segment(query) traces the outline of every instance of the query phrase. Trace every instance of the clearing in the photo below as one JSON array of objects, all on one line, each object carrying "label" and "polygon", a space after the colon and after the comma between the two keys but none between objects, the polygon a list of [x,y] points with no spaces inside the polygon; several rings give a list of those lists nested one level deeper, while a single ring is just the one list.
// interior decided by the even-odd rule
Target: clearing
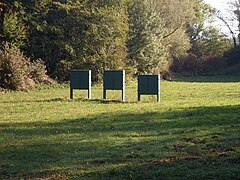
[{"label": "clearing", "polygon": [[137,103],[137,90],[136,83],[129,83],[126,87],[126,103],[120,103],[121,92],[107,92],[107,97],[113,101],[102,100],[102,86],[93,86],[92,101],[87,101],[87,91],[75,92],[73,101],[69,99],[69,87],[65,85],[38,87],[29,92],[13,92],[0,94],[0,179],[33,179],[38,178],[51,179],[153,179],[192,178],[203,179],[207,178],[218,179],[240,178],[240,76],[214,76],[208,77],[181,78],[175,81],[161,81],[161,103],[157,103],[155,96],[142,96],[142,101]]}]

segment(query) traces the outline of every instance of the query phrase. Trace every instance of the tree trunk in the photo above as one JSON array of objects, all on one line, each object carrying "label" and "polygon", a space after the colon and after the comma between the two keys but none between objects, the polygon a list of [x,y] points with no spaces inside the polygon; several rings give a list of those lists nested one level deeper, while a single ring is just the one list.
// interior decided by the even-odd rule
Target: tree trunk
[{"label": "tree trunk", "polygon": [[224,21],[222,22],[226,25],[230,32],[231,33],[234,45],[234,47],[237,47],[237,41],[233,31],[232,30],[230,26],[226,20],[221,16],[223,15],[217,15],[217,19],[218,18],[222,21]]},{"label": "tree trunk", "polygon": [[237,46],[237,42],[235,36],[232,34],[233,41],[235,49]]}]

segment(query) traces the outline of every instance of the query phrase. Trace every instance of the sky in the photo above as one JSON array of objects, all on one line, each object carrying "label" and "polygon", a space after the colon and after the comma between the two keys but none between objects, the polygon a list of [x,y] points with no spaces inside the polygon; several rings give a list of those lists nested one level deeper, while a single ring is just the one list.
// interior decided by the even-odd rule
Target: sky
[{"label": "sky", "polygon": [[224,11],[228,5],[226,4],[230,1],[228,0],[205,0],[205,2],[216,8],[220,10],[223,10]]},{"label": "sky", "polygon": [[[209,4],[213,7],[216,8],[216,9],[221,11],[224,17],[229,17],[230,15],[229,11],[230,7],[228,3],[232,0],[205,0],[205,2]],[[218,20],[216,20],[216,23],[215,23],[217,27],[221,29],[224,33],[229,34],[229,30],[226,27],[222,21]],[[228,21],[229,25],[232,27],[234,32],[238,34],[236,26],[238,25],[231,23],[233,22]],[[226,20],[228,19],[226,18],[225,18]]]}]

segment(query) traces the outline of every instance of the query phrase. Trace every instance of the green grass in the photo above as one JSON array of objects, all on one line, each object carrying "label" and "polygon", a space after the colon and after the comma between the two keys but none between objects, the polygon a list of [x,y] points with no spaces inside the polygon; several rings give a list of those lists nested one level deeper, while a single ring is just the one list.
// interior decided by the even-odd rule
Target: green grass
[{"label": "green grass", "polygon": [[75,99],[70,101],[68,86],[40,87],[28,92],[13,92],[0,94],[0,179],[34,179],[38,178],[49,179],[181,179],[185,178],[192,179],[240,179],[240,77],[213,77],[180,78],[174,81],[161,81],[161,103],[156,103],[156,96],[143,96],[142,101],[137,103],[137,86],[133,83],[127,84],[126,103],[120,103],[121,93],[117,91],[107,92],[108,98],[113,100],[102,100],[102,86],[93,86],[92,101],[87,101],[87,91],[75,91]]}]

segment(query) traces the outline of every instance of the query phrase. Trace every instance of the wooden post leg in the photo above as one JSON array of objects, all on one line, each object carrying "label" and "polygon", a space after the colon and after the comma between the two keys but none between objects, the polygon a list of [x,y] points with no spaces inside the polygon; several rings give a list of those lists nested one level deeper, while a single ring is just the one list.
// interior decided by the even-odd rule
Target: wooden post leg
[{"label": "wooden post leg", "polygon": [[122,101],[125,102],[125,88],[123,88],[122,93]]},{"label": "wooden post leg", "polygon": [[106,99],[106,90],[107,89],[103,88],[103,99]]},{"label": "wooden post leg", "polygon": [[160,102],[160,75],[158,75],[158,88],[157,101]]},{"label": "wooden post leg", "polygon": [[88,99],[91,99],[91,86],[88,90]]},{"label": "wooden post leg", "polygon": [[123,81],[122,86],[122,102],[125,102],[125,70],[121,71],[123,72],[122,79],[122,83]]},{"label": "wooden post leg", "polygon": [[160,102],[160,93],[158,93],[157,98],[157,102]]},{"label": "wooden post leg", "polygon": [[91,84],[92,86],[91,81],[91,70],[89,70],[88,73],[89,77],[89,81],[88,94],[88,99],[91,99]]},{"label": "wooden post leg", "polygon": [[73,99],[73,90],[74,89],[70,88],[70,99]]},{"label": "wooden post leg", "polygon": [[140,101],[140,93],[138,91],[138,101]]}]

